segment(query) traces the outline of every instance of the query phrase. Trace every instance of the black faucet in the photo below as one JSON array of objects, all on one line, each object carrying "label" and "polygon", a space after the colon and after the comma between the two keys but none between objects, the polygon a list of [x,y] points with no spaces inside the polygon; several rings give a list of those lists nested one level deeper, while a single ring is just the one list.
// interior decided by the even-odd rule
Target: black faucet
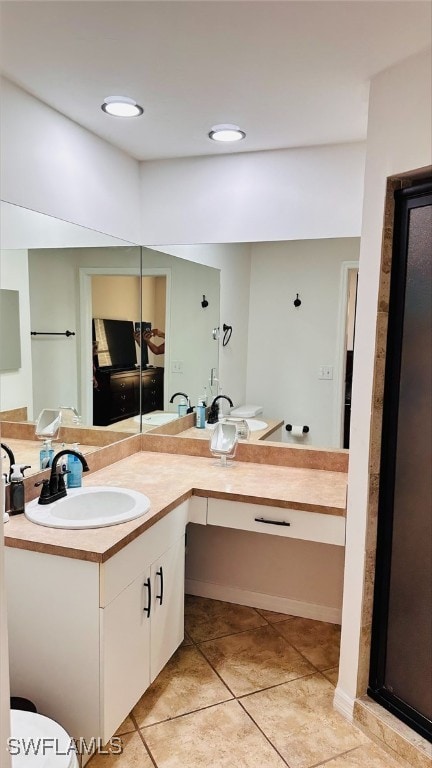
[{"label": "black faucet", "polygon": [[85,458],[81,453],[72,449],[65,449],[60,451],[53,457],[50,478],[37,482],[36,486],[42,485],[41,492],[38,503],[41,504],[49,504],[57,500],[66,496],[67,492],[64,480],[64,475],[68,474],[68,470],[64,471],[59,471],[57,467],[58,460],[61,456],[70,454],[75,456],[81,461],[83,468],[83,472],[89,471],[89,467]]},{"label": "black faucet", "polygon": [[188,407],[187,408],[186,414],[189,414],[193,412],[193,408],[191,405],[189,396],[186,393],[182,392],[176,392],[171,397],[169,402],[172,403],[174,402],[174,398],[178,396],[182,396],[186,399]]},{"label": "black faucet", "polygon": [[6,444],[2,443],[0,443],[1,447],[6,453],[8,456],[10,464],[9,471],[8,480],[10,483],[10,479],[12,471],[12,465],[15,464],[15,459],[14,454],[10,447]]},{"label": "black faucet", "polygon": [[228,396],[224,395],[217,395],[213,400],[211,404],[210,409],[207,420],[208,424],[213,424],[218,422],[219,407],[218,402],[220,399],[224,399],[228,401],[230,407],[233,407],[233,402]]}]

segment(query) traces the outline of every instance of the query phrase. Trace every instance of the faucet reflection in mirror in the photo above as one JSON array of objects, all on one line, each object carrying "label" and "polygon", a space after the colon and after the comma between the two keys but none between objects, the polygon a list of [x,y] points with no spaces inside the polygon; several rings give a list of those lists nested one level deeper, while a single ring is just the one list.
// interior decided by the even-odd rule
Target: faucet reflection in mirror
[{"label": "faucet reflection in mirror", "polygon": [[1,443],[1,449],[5,451],[9,459],[9,474],[4,473],[6,478],[7,478],[7,482],[10,482],[10,479],[12,471],[12,467],[15,463],[15,458],[14,454],[12,450],[7,444],[3,443]]},{"label": "faucet reflection in mirror", "polygon": [[178,405],[178,415],[183,416],[189,414],[193,412],[193,408],[191,404],[189,396],[183,392],[175,392],[171,397],[169,401],[172,404],[177,396],[182,396],[182,400]]},{"label": "faucet reflection in mirror", "polygon": [[211,404],[210,409],[207,420],[209,424],[213,424],[217,423],[219,416],[219,401],[222,399],[226,400],[231,408],[234,408],[233,403],[230,397],[221,394],[221,395],[216,396],[213,400]]}]

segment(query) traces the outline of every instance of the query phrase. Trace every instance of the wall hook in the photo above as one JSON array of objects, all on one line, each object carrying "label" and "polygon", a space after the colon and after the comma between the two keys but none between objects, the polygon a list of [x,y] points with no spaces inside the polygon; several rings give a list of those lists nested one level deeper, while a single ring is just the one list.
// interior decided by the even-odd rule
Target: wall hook
[{"label": "wall hook", "polygon": [[230,326],[224,323],[223,326],[223,332],[224,332],[222,345],[225,347],[228,343],[231,337],[232,333],[232,326]]},{"label": "wall hook", "polygon": [[201,304],[202,308],[206,308],[208,305],[209,304],[207,300],[205,295],[203,295],[203,300],[202,298]]},{"label": "wall hook", "polygon": [[296,297],[296,298],[293,303],[294,303],[294,305],[297,309],[301,304],[302,303],[301,300],[299,299],[299,295],[297,292]]}]

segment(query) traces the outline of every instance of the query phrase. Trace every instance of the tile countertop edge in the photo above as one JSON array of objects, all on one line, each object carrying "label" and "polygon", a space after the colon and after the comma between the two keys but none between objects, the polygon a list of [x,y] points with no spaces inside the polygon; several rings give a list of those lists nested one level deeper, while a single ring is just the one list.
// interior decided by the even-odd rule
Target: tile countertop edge
[{"label": "tile countertop edge", "polygon": [[[110,547],[100,552],[89,549],[74,548],[57,544],[49,543],[14,537],[10,537],[5,534],[4,541],[6,547],[29,550],[45,554],[55,555],[92,562],[103,563],[110,559],[114,555],[168,514],[180,504],[188,499],[192,495],[191,491],[181,494],[173,501],[149,517],[145,518],[140,525],[127,533],[123,537]],[[52,530],[60,530],[64,531],[70,529],[49,529]],[[96,530],[94,529],[78,529],[81,530]],[[113,528],[115,526],[105,526]],[[36,525],[31,522],[30,525]]]}]

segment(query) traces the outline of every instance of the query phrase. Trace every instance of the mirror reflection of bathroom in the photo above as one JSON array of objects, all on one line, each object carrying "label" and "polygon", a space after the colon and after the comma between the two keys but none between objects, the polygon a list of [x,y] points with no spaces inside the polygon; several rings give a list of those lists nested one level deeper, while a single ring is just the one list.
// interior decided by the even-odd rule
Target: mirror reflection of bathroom
[{"label": "mirror reflection of bathroom", "polygon": [[166,324],[166,276],[148,275],[142,277],[131,275],[98,274],[91,277],[92,332],[93,426],[107,426],[115,430],[136,432],[141,413],[164,409],[165,328]]},{"label": "mirror reflection of bathroom", "polygon": [[348,269],[347,276],[347,295],[346,312],[345,335],[344,358],[344,369],[345,373],[344,378],[343,419],[343,448],[349,449],[349,441],[351,410],[352,379],[355,336],[355,325],[357,298],[358,282],[358,267]]}]

